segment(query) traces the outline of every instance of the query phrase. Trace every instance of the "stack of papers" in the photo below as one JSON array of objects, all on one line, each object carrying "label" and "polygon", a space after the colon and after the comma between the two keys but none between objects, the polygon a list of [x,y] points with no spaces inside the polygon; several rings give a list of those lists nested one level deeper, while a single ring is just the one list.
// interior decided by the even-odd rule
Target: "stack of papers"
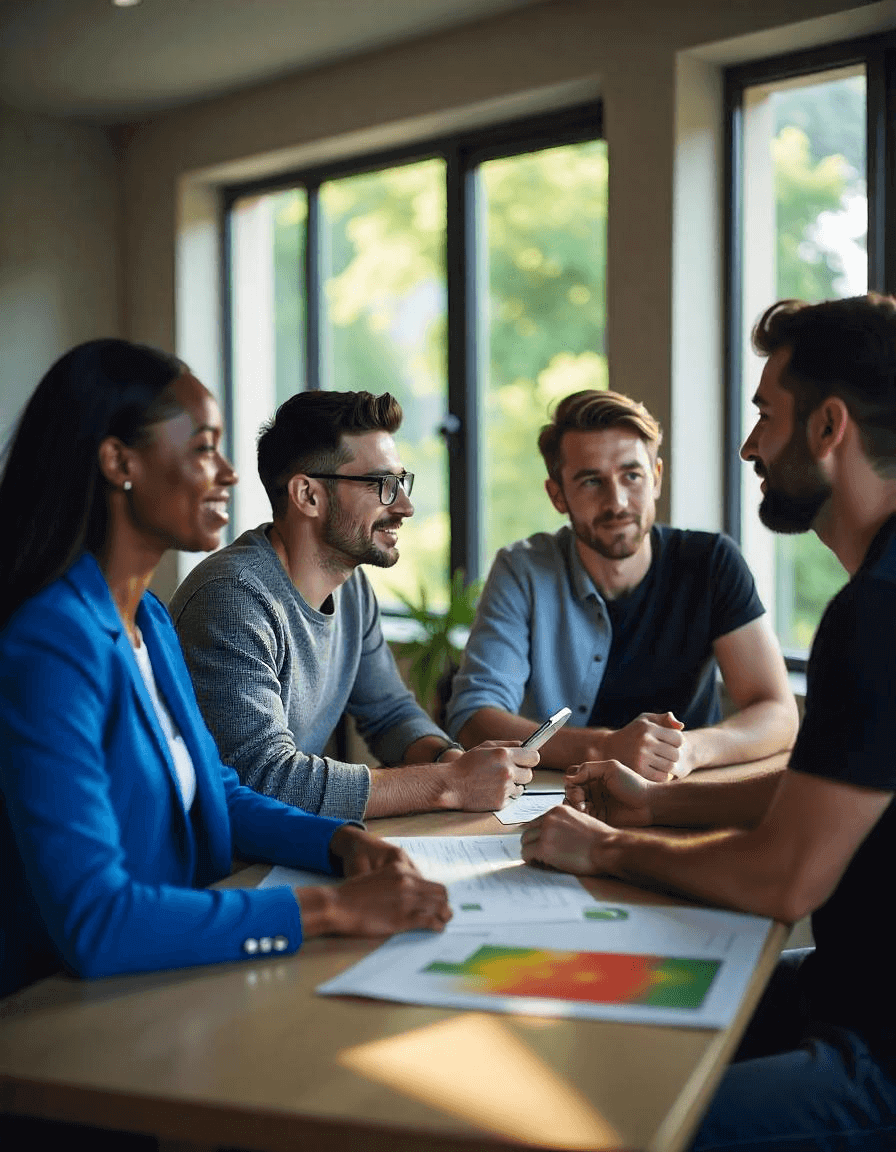
[{"label": "stack of papers", "polygon": [[[772,923],[767,919],[704,908],[618,904],[596,901],[572,876],[531,867],[521,862],[519,834],[498,836],[389,838],[406,851],[424,876],[447,885],[453,916],[444,933],[408,933],[396,936],[352,968],[317,989],[323,995],[357,995],[408,1003],[506,1012],[718,1028],[729,1024],[744,994]],[[321,883],[321,875],[274,867],[262,885]]]},{"label": "stack of papers", "polygon": [[628,905],[597,905],[594,919],[553,924],[508,924],[478,932],[466,929],[443,934],[411,933],[396,936],[343,974],[317,988],[324,995],[350,994],[407,1003],[545,1016],[611,1020],[650,1024],[720,1028],[730,1023],[742,999],[771,922],[703,909]]}]

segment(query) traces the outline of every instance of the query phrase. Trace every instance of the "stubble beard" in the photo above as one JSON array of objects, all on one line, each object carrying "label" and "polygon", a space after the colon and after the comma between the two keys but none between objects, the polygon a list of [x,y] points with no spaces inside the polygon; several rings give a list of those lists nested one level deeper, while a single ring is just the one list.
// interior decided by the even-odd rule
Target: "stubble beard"
[{"label": "stubble beard", "polygon": [[[639,552],[648,533],[640,520],[625,520],[619,526],[621,530],[608,542],[598,534],[598,528],[612,526],[614,521],[605,521],[594,526],[573,523],[573,529],[578,540],[585,546],[599,555],[610,560],[623,560],[635,555]],[[630,534],[634,528],[635,535]]]},{"label": "stubble beard", "polygon": [[396,546],[384,551],[375,544],[372,533],[381,528],[391,529],[401,524],[401,518],[387,517],[375,522],[369,535],[362,527],[345,515],[335,503],[331,501],[323,528],[323,543],[329,549],[335,563],[338,557],[340,567],[355,567],[361,563],[382,568],[390,568],[399,560],[399,553]]}]

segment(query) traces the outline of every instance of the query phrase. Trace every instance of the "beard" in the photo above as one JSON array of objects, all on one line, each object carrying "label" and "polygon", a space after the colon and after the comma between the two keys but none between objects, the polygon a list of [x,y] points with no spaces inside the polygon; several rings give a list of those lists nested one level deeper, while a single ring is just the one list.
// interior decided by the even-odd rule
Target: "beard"
[{"label": "beard", "polygon": [[785,534],[803,533],[811,529],[819,512],[831,494],[831,488],[809,451],[804,427],[795,427],[790,440],[777,459],[767,467],[758,460],[754,462],[754,469],[766,482],[766,489],[758,510],[760,521],[773,532]]},{"label": "beard", "polygon": [[[610,517],[591,524],[572,521],[573,530],[578,540],[589,549],[608,560],[623,560],[635,555],[640,549],[649,529],[645,529],[642,521],[639,517],[629,518]],[[618,526],[614,532],[614,525]]]},{"label": "beard", "polygon": [[373,533],[380,529],[392,529],[401,524],[401,517],[386,516],[375,522],[369,531],[357,522],[352,520],[335,501],[331,499],[323,529],[323,542],[331,551],[342,559],[351,561],[351,567],[364,563],[383,568],[389,568],[399,560],[399,552],[395,546],[386,549],[380,548],[373,539]]},{"label": "beard", "polygon": [[803,533],[811,529],[818,513],[830,495],[830,487],[821,486],[810,493],[795,495],[768,486],[759,507],[758,512],[761,522],[772,531],[783,534],[796,534]]}]

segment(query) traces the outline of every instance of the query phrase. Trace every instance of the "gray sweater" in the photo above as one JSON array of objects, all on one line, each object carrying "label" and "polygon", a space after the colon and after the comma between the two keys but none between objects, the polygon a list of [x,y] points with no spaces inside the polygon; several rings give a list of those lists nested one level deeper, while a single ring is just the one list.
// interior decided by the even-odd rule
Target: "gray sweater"
[{"label": "gray sweater", "polygon": [[385,764],[400,763],[406,749],[417,739],[432,734],[448,739],[420,707],[402,681],[381,630],[378,604],[360,567],[318,612],[306,603],[294,587],[268,539],[265,525],[246,533],[199,564],[176,591],[170,606],[202,711],[223,758],[249,787],[314,813],[362,819],[370,790],[370,773],[366,765],[345,763],[320,755],[344,711],[350,713],[376,756]]}]

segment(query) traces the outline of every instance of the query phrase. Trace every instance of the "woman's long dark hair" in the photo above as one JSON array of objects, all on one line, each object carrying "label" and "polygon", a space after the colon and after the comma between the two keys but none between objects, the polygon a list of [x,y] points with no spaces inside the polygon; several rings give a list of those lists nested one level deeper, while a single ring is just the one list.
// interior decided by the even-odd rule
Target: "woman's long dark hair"
[{"label": "woman's long dark hair", "polygon": [[99,468],[98,449],[105,437],[114,436],[129,446],[139,442],[149,426],[180,411],[168,387],[185,369],[177,357],[120,339],[101,339],[79,345],[60,358],[43,378],[26,406],[5,452],[6,462],[0,487],[0,628],[23,602],[62,574],[85,550],[97,552],[105,539],[107,518],[106,485]]}]

